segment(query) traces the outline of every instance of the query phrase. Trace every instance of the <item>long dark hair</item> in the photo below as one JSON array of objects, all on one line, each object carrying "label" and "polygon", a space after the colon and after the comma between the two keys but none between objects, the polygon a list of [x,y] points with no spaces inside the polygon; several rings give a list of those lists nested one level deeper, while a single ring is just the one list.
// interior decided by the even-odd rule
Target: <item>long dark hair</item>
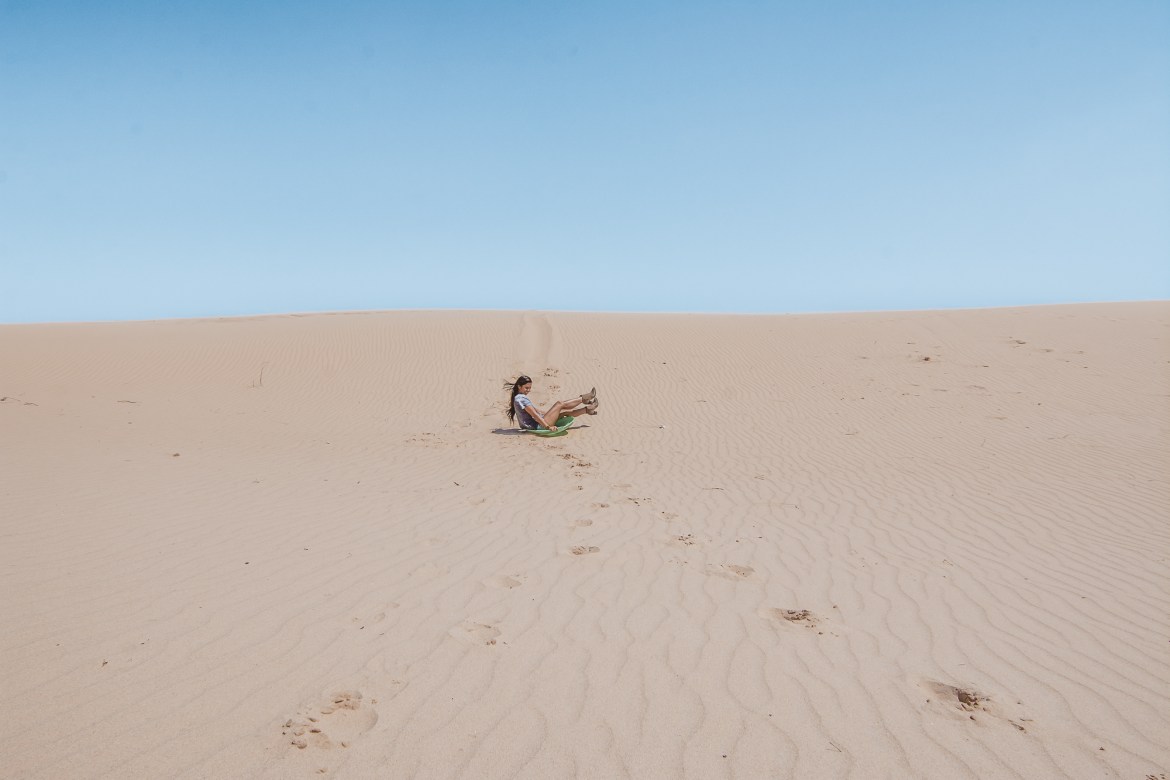
[{"label": "long dark hair", "polygon": [[511,388],[511,396],[506,413],[510,421],[514,423],[516,413],[514,404],[516,395],[519,393],[519,387],[532,382],[531,378],[525,375],[521,375],[512,383],[505,383],[504,388]]}]

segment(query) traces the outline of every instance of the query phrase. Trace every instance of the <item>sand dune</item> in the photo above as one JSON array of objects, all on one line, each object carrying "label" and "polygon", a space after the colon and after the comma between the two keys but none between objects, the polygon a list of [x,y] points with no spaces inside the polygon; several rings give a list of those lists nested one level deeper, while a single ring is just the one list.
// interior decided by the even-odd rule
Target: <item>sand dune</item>
[{"label": "sand dune", "polygon": [[[1158,778],[1170,776],[1170,305],[1142,303],[937,312],[770,316],[403,312],[128,323],[0,326],[0,703],[9,717],[0,776],[15,778],[577,777],[592,778]],[[554,440],[515,434],[504,417],[502,383],[522,371],[533,375],[538,405],[598,386],[602,411]]]}]

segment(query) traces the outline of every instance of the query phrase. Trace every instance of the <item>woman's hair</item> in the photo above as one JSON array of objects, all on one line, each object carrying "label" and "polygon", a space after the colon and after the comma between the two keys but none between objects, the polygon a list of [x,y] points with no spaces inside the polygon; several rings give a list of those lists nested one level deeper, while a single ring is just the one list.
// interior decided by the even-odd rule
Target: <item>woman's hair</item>
[{"label": "woman's hair", "polygon": [[531,378],[525,375],[521,375],[512,383],[505,383],[504,388],[511,388],[511,395],[506,412],[510,421],[514,423],[516,413],[514,404],[516,395],[519,393],[519,387],[525,384],[531,383]]}]

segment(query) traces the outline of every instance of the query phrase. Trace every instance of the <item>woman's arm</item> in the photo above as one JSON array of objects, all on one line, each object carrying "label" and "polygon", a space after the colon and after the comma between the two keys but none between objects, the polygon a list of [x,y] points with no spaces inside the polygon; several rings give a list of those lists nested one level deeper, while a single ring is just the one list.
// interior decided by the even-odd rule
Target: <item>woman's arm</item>
[{"label": "woman's arm", "polygon": [[552,427],[546,424],[544,416],[535,404],[525,397],[516,405],[525,413],[540,425],[547,428]]},{"label": "woman's arm", "polygon": [[554,426],[547,424],[543,415],[534,404],[526,407],[525,411],[532,417],[542,426],[546,428],[550,429]]}]

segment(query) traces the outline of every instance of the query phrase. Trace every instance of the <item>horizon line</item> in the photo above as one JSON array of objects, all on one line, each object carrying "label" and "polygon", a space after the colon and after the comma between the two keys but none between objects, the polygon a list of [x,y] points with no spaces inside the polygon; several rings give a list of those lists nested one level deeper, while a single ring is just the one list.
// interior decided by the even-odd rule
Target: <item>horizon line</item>
[{"label": "horizon line", "polygon": [[0,322],[0,327],[11,327],[49,325],[95,325],[162,322],[211,321],[234,319],[244,320],[271,318],[383,314],[388,313],[421,313],[438,312],[461,313],[516,313],[691,316],[768,317],[819,316],[827,315],[921,313],[956,311],[982,311],[1067,306],[1095,306],[1100,305],[1170,303],[1170,299],[1127,299],[1123,300],[1081,301],[988,306],[963,306],[911,309],[874,309],[773,312],[676,311],[537,309],[434,307],[266,312],[259,313],[111,320],[55,320],[28,322]]}]

